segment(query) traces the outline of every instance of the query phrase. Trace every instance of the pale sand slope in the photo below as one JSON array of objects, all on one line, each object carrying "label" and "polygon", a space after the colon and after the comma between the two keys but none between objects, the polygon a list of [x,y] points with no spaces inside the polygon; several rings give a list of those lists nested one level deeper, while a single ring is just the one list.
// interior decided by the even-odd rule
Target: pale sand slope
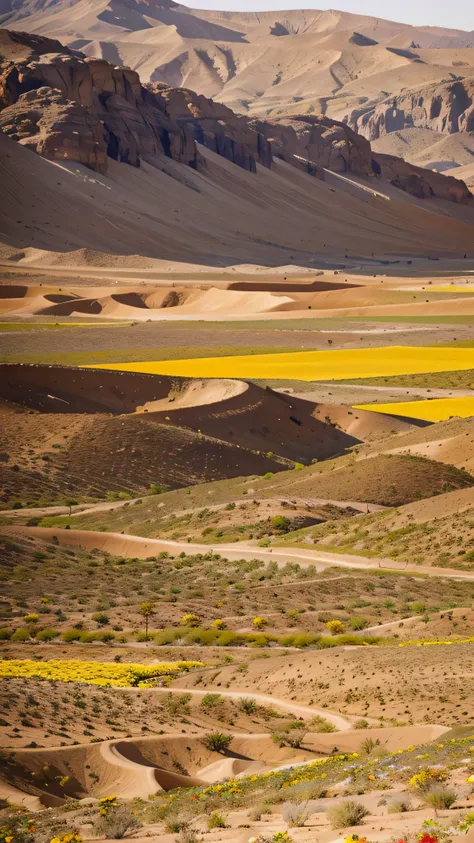
[{"label": "pale sand slope", "polygon": [[474,144],[474,138],[472,133],[464,132],[453,134],[442,134],[429,129],[415,128],[406,128],[386,135],[370,143],[375,152],[394,155],[416,165],[439,171],[460,179],[465,180],[464,169],[468,168],[466,175],[469,175],[469,168],[473,168]]},{"label": "pale sand slope", "polygon": [[6,12],[0,19],[7,26],[54,37],[69,45],[79,47],[88,55],[101,57],[118,65],[127,65],[139,71],[144,81],[162,81],[175,86],[183,86],[225,102],[237,110],[263,114],[269,110],[282,113],[317,113],[326,109],[329,116],[343,119],[360,106],[378,102],[407,88],[418,88],[424,84],[454,78],[451,74],[469,77],[474,71],[473,35],[459,30],[407,25],[372,17],[336,11],[301,10],[239,13],[190,9],[166,1],[152,7],[99,0],[93,4],[86,0],[79,0],[73,6],[65,0],[48,8],[34,0],[22,4],[22,12]]},{"label": "pale sand slope", "polygon": [[[58,166],[39,157],[0,134],[0,174],[3,192],[0,214],[0,240],[19,249],[29,247],[61,251],[89,248],[101,252],[128,254],[217,265],[234,265],[239,262],[283,265],[292,261],[307,263],[316,260],[315,253],[333,260],[335,255],[399,255],[459,257],[472,252],[474,237],[474,209],[431,200],[424,204],[389,186],[386,198],[376,197],[355,182],[339,179],[336,187],[311,177],[278,160],[271,171],[259,167],[257,175],[249,173],[206,150],[201,150],[207,161],[206,173],[196,172],[165,158],[137,169],[111,160],[108,176],[98,176],[80,165]],[[185,172],[187,184],[175,178]]]},{"label": "pale sand slope", "polygon": [[474,163],[468,163],[461,166],[446,170],[446,174],[459,178],[464,181],[471,191],[472,193],[474,190]]},{"label": "pale sand slope", "polygon": [[[362,447],[359,457],[372,456],[382,453],[409,453],[426,457],[472,472],[474,467],[474,419],[462,419],[458,418],[440,422],[387,439],[380,446],[376,443]],[[473,494],[472,490],[465,490],[470,498],[472,505]],[[460,494],[462,498],[463,492],[454,492],[453,495]],[[436,497],[436,507],[441,497]]]},{"label": "pale sand slope", "polygon": [[[90,531],[18,526],[4,526],[2,531],[8,536],[22,533],[47,539],[55,536],[62,546],[105,550],[113,555],[128,556],[146,559],[163,551],[179,554],[179,552],[204,554],[215,550],[211,545],[153,539],[147,539],[120,533],[105,533]],[[292,548],[281,552],[276,549],[264,550],[253,545],[242,542],[237,545],[218,545],[219,552],[222,556],[231,560],[240,559],[260,559],[266,562],[271,561],[282,567],[291,561],[305,567],[315,565],[318,572],[332,565],[354,568],[373,568],[375,564],[373,559],[351,554],[339,554],[309,550],[300,550]],[[428,576],[474,581],[474,573],[447,568],[425,567],[422,572]],[[407,573],[420,573],[420,566],[406,566],[389,559],[376,559],[379,568],[400,569]]]}]

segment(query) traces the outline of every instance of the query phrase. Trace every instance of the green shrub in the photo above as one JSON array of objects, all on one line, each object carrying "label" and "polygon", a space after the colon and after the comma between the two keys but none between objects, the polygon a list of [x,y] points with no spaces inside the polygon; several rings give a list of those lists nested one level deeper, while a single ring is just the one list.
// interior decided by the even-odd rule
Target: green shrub
[{"label": "green shrub", "polygon": [[62,640],[66,643],[71,643],[80,640],[82,634],[80,630],[76,629],[69,629],[62,633]]},{"label": "green shrub", "polygon": [[24,642],[30,640],[30,634],[29,630],[22,628],[17,628],[13,633],[11,637],[12,641]]},{"label": "green shrub", "polygon": [[389,805],[387,810],[388,814],[392,814],[403,813],[408,812],[412,810],[412,806],[410,800],[405,798],[401,798],[392,801]]},{"label": "green shrub", "polygon": [[106,625],[109,623],[109,619],[108,615],[102,612],[99,612],[92,615],[92,620],[98,624],[99,625]]},{"label": "green shrub", "polygon": [[0,640],[10,640],[13,634],[13,630],[8,628],[1,628],[0,631]]},{"label": "green shrub", "polygon": [[219,828],[227,828],[226,816],[221,812],[217,811],[213,811],[208,820],[208,830]]},{"label": "green shrub", "polygon": [[37,633],[36,639],[42,641],[49,641],[53,640],[58,637],[59,637],[60,633],[59,631],[50,628],[46,628]]},{"label": "green shrub", "polygon": [[310,728],[312,732],[323,733],[330,733],[339,731],[336,726],[335,726],[323,717],[319,715],[315,715],[310,722]]},{"label": "green shrub", "polygon": [[427,804],[434,809],[436,815],[439,810],[447,810],[457,801],[457,794],[451,789],[442,785],[431,788],[424,796],[424,798]]},{"label": "green shrub", "polygon": [[217,693],[208,693],[203,696],[201,701],[201,705],[203,708],[210,709],[222,704],[224,700],[221,694]]},{"label": "green shrub", "polygon": [[369,812],[362,804],[352,800],[347,800],[328,809],[326,813],[331,826],[334,830],[360,825]]},{"label": "green shrub", "polygon": [[226,751],[233,739],[232,735],[228,735],[219,732],[209,733],[203,736],[203,744],[211,751],[222,753]]},{"label": "green shrub", "polygon": [[351,627],[354,631],[358,631],[362,630],[366,628],[368,624],[367,619],[360,617],[352,617],[349,622]]},{"label": "green shrub", "polygon": [[277,515],[271,519],[270,523],[273,528],[279,531],[284,532],[288,531],[291,524],[290,520],[286,517],[282,515]]},{"label": "green shrub", "polygon": [[239,708],[246,714],[249,715],[255,714],[257,710],[257,704],[255,699],[250,697],[244,697],[239,700],[238,704]]}]

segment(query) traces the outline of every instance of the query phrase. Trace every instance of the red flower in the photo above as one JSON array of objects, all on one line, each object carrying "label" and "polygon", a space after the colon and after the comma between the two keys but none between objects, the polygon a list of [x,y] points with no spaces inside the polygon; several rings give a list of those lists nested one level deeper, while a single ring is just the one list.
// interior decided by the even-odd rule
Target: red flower
[{"label": "red flower", "polygon": [[428,834],[424,834],[420,839],[420,843],[438,843],[437,839],[435,836]]}]

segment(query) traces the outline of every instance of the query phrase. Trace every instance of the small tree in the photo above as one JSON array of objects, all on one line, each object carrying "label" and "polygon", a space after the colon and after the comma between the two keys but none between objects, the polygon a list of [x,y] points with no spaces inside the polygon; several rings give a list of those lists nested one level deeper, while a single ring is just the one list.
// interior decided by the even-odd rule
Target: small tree
[{"label": "small tree", "polygon": [[69,509],[69,516],[71,516],[72,512],[72,507],[78,505],[78,501],[72,498],[68,498],[64,501],[65,507],[66,505]]},{"label": "small tree", "polygon": [[142,602],[139,610],[140,614],[144,617],[145,621],[145,641],[148,642],[148,635],[149,621],[150,617],[154,614],[154,607],[152,602]]}]

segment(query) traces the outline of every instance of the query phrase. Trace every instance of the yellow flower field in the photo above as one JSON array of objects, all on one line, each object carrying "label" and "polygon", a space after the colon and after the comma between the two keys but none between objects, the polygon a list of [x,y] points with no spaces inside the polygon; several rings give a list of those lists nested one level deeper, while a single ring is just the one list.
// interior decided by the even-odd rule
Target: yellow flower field
[{"label": "yellow flower field", "polygon": [[296,379],[304,381],[355,379],[417,373],[468,370],[474,368],[474,349],[467,348],[413,347],[400,347],[296,352],[225,357],[188,359],[173,361],[139,362],[90,366],[85,368],[94,368],[188,377],[211,378],[279,379]]},{"label": "yellow flower field", "polygon": [[355,405],[354,409],[362,410],[423,420],[433,422],[443,421],[455,416],[466,418],[474,415],[474,397],[463,397],[459,398],[448,398],[395,403],[379,404]]},{"label": "yellow flower field", "polygon": [[176,675],[191,668],[204,666],[203,662],[173,662],[156,664],[152,665],[91,662],[72,660],[53,660],[41,662],[28,659],[0,660],[0,677],[19,678],[33,678],[45,680],[65,682],[77,682],[108,687],[152,687],[147,680],[152,680],[162,676]]},{"label": "yellow flower field", "polygon": [[457,293],[474,294],[474,284],[469,284],[459,285],[454,284],[452,285],[444,285],[430,286],[430,291],[441,292],[452,292]]}]

